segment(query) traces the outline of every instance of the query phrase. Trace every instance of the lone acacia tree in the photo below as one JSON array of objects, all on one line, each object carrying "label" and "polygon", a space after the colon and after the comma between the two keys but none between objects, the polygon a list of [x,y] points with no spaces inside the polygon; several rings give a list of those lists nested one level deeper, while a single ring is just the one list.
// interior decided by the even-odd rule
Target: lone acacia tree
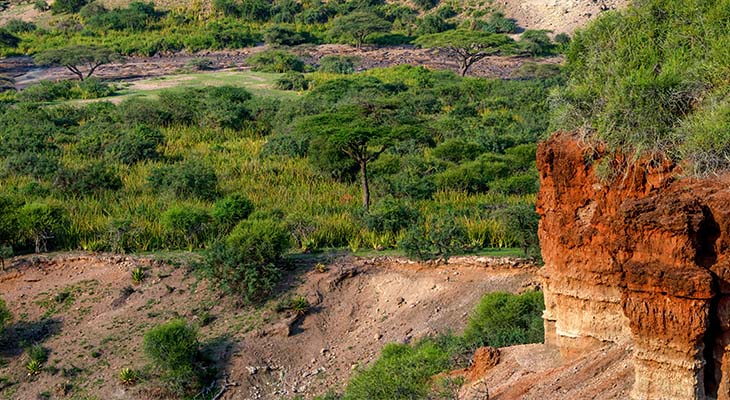
[{"label": "lone acacia tree", "polygon": [[[97,69],[100,66],[120,59],[119,54],[109,48],[96,46],[69,46],[61,48],[46,50],[35,55],[34,60],[38,65],[42,65],[63,66],[76,75],[80,81],[90,77]],[[82,72],[84,68],[87,69],[86,73]]]},{"label": "lone acacia tree", "polygon": [[355,161],[359,168],[362,193],[362,204],[365,209],[369,209],[370,201],[370,191],[368,173],[368,165],[396,143],[401,140],[416,136],[420,130],[412,121],[400,121],[395,116],[394,104],[370,102],[366,100],[362,103],[343,105],[331,111],[305,118],[299,122],[298,129],[306,134],[321,137]]},{"label": "lone acacia tree", "polygon": [[415,43],[425,48],[434,48],[443,49],[454,57],[459,59],[461,76],[465,76],[470,67],[479,60],[492,55],[507,54],[513,51],[514,44],[514,40],[506,35],[460,29],[440,33],[425,35],[418,38]]},{"label": "lone acacia tree", "polygon": [[357,48],[360,49],[367,36],[373,33],[380,32],[385,32],[391,29],[391,23],[375,14],[371,12],[361,11],[358,11],[339,17],[333,20],[330,30],[330,34],[334,36],[349,36],[354,40]]}]

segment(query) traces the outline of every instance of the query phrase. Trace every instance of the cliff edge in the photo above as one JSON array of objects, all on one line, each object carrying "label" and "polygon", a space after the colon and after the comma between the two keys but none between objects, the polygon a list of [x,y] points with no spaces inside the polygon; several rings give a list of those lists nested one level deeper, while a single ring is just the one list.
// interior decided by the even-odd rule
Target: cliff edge
[{"label": "cliff edge", "polygon": [[[546,305],[545,317],[546,344],[558,349],[564,359],[577,358],[613,342],[632,349],[634,380],[631,399],[730,399],[730,178],[699,179],[679,178],[678,168],[670,162],[646,160],[628,165],[614,155],[604,156],[601,151],[584,146],[574,135],[559,133],[539,146],[537,158],[541,187],[537,205],[541,218],[539,232],[545,266],[542,272]],[[622,168],[605,168],[607,161]]]}]

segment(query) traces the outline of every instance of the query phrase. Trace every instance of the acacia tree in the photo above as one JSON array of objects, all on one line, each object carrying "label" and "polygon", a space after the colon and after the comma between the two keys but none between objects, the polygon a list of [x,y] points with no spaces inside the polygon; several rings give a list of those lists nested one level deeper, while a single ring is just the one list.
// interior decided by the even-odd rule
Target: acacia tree
[{"label": "acacia tree", "polygon": [[425,35],[418,38],[415,43],[425,48],[434,48],[443,49],[452,56],[459,60],[461,76],[465,76],[470,67],[475,63],[484,58],[492,55],[507,54],[513,51],[514,41],[506,35],[460,29],[438,33]]},{"label": "acacia tree", "polygon": [[[36,64],[41,65],[63,66],[76,75],[82,82],[85,78],[89,78],[100,66],[120,59],[119,54],[109,48],[96,46],[69,46],[61,48],[45,50],[35,55],[34,60]],[[86,73],[82,72],[84,68],[87,69]]]},{"label": "acacia tree", "polygon": [[366,101],[359,104],[349,104],[339,107],[332,111],[305,118],[299,122],[298,129],[306,134],[321,138],[341,151],[356,163],[359,168],[362,193],[362,204],[365,209],[369,209],[370,201],[370,191],[368,173],[368,165],[396,143],[401,140],[411,137],[415,137],[419,131],[414,124],[399,120],[393,115],[395,111],[392,104],[370,102]]},{"label": "acacia tree", "polygon": [[391,23],[371,12],[361,11],[357,11],[337,18],[333,20],[330,30],[330,35],[337,37],[341,36],[350,37],[354,40],[357,48],[360,49],[367,36],[373,33],[390,31]]}]

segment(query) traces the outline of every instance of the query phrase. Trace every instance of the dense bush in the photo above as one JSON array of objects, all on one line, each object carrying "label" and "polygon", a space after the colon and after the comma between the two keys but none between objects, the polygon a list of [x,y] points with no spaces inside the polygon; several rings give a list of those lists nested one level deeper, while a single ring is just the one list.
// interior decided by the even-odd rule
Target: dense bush
[{"label": "dense bush", "polygon": [[356,56],[327,55],[321,58],[320,61],[319,71],[329,73],[350,74],[355,72],[356,65],[360,62],[360,58]]},{"label": "dense bush", "polygon": [[87,0],[54,0],[51,6],[51,12],[55,14],[66,13],[75,13],[81,10],[84,5],[87,4]]},{"label": "dense bush", "polygon": [[516,239],[519,246],[523,251],[525,255],[538,258],[541,256],[537,231],[538,231],[539,216],[535,210],[534,205],[521,204],[509,206],[497,212],[497,215],[511,232]]},{"label": "dense bush", "polygon": [[372,206],[365,214],[363,218],[367,228],[378,233],[386,233],[384,232],[396,233],[417,223],[420,216],[419,211],[407,203],[391,198],[384,198]]},{"label": "dense bush", "polygon": [[510,18],[505,17],[504,13],[498,12],[494,12],[486,22],[480,27],[484,30],[491,33],[503,33],[507,34],[516,33],[518,29],[518,27],[515,20]]},{"label": "dense bush", "polygon": [[269,295],[282,276],[282,272],[279,265],[282,255],[289,247],[289,233],[279,222],[269,219],[255,220],[241,222],[225,240],[216,244],[206,252],[204,261],[199,264],[198,269],[206,277],[219,289],[227,294],[239,297],[243,301],[248,303],[260,301]]},{"label": "dense bush", "polygon": [[263,36],[265,43],[271,46],[293,46],[309,42],[311,39],[308,34],[302,32],[298,32],[291,28],[279,25],[275,25],[267,29],[263,32]]},{"label": "dense bush", "polygon": [[[191,250],[200,246],[205,232],[209,227],[211,217],[206,209],[185,205],[181,206],[173,206],[167,209],[161,216],[160,221],[169,238],[167,242],[176,247],[180,246],[182,242]],[[179,240],[184,238],[184,241]]]},{"label": "dense bush", "polygon": [[64,191],[76,194],[85,195],[95,193],[106,190],[119,190],[122,186],[122,182],[115,168],[102,161],[98,161],[84,166],[72,169],[61,169],[56,173],[55,184]]},{"label": "dense bush", "polygon": [[350,381],[342,398],[344,400],[381,400],[404,399],[426,399],[430,392],[430,382],[433,376],[448,369],[452,366],[451,355],[448,348],[443,344],[433,340],[424,340],[413,346],[405,344],[389,344],[384,347],[378,360],[371,366],[354,376]]},{"label": "dense bush", "polygon": [[253,71],[266,72],[275,72],[282,73],[291,71],[304,72],[305,63],[294,55],[290,53],[280,50],[268,50],[257,53],[247,59],[247,63],[252,66]]},{"label": "dense bush", "polygon": [[149,330],[144,336],[143,345],[144,351],[154,367],[160,371],[164,380],[168,383],[167,389],[177,394],[183,394],[199,386],[199,374],[197,362],[200,345],[198,338],[197,330],[182,319],[175,319]]},{"label": "dense bush", "polygon": [[17,218],[20,237],[24,241],[30,241],[36,253],[47,251],[63,241],[68,227],[68,216],[66,210],[60,206],[53,204],[49,204],[37,202],[24,204],[18,211]]},{"label": "dense bush", "polygon": [[442,261],[448,261],[449,256],[464,250],[467,245],[467,232],[463,225],[459,224],[454,215],[446,213],[428,215],[422,223],[412,226],[407,232],[400,245],[409,257],[421,260],[427,260],[434,259]]},{"label": "dense bush", "polygon": [[212,199],[216,197],[218,193],[217,184],[217,177],[214,169],[206,163],[195,160],[189,160],[179,163],[157,167],[152,170],[148,178],[148,182],[151,188],[159,192],[169,192],[179,197],[184,198],[196,197],[204,199]]},{"label": "dense bush", "polygon": [[164,143],[164,137],[158,128],[150,128],[144,125],[137,125],[137,126],[124,132],[106,148],[107,154],[113,159],[125,164],[131,165],[140,161],[149,160],[155,160],[160,156],[158,152],[158,147]]},{"label": "dense bush", "polygon": [[298,91],[307,90],[309,86],[309,82],[306,77],[302,74],[297,72],[287,72],[282,76],[278,78],[275,83],[275,88],[282,90],[294,90]]},{"label": "dense bush", "polygon": [[147,3],[134,1],[125,8],[117,8],[110,10],[106,10],[102,8],[87,9],[87,7],[94,5],[96,3],[91,3],[82,9],[82,14],[86,14],[86,19],[85,24],[89,27],[101,30],[129,30],[142,31],[158,20],[161,15],[155,8],[152,2]]},{"label": "dense bush", "polygon": [[36,30],[37,26],[32,22],[25,21],[20,19],[11,19],[2,27],[9,32],[14,34],[21,33],[32,32]]},{"label": "dense bush", "polygon": [[47,102],[59,100],[82,99],[93,99],[110,96],[115,93],[115,88],[104,82],[96,78],[91,77],[79,82],[66,80],[56,82],[45,80],[33,85],[27,87],[21,91],[18,97],[21,101],[36,102]]},{"label": "dense bush", "polygon": [[517,344],[536,343],[542,342],[544,335],[542,313],[545,307],[542,292],[527,292],[521,295],[515,295],[507,293],[492,293],[485,296],[480,302],[470,316],[464,335],[466,342],[473,347],[484,346],[503,347]]},{"label": "dense bush", "polygon": [[228,232],[241,221],[247,218],[254,210],[254,204],[247,198],[240,194],[233,194],[217,201],[214,205],[211,215],[217,227],[224,232]]}]

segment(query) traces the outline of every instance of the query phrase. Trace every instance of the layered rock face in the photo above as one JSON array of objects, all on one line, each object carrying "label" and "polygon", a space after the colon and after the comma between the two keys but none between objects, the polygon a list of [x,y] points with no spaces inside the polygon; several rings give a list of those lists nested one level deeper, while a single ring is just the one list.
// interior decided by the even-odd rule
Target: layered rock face
[{"label": "layered rock face", "polygon": [[614,156],[603,158],[600,151],[588,148],[570,134],[557,134],[539,147],[537,160],[541,183],[537,209],[542,217],[539,232],[545,265],[543,272],[546,307],[545,315],[546,343],[558,347],[564,357],[572,357],[593,349],[605,342],[623,343],[633,348],[635,382],[631,395],[632,399],[697,399],[714,398],[730,400],[730,178],[680,179],[673,164],[648,160],[618,169],[616,176],[597,177],[596,170],[611,171],[605,163],[622,163]]}]

